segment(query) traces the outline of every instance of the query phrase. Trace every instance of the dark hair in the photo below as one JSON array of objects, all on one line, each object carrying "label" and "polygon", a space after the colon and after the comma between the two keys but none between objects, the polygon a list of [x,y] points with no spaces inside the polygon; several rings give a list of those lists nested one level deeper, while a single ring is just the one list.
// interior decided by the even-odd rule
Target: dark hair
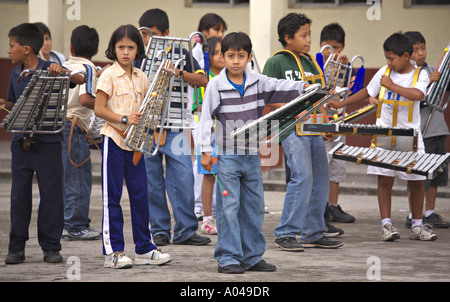
[{"label": "dark hair", "polygon": [[345,32],[341,26],[337,23],[332,23],[327,25],[322,29],[320,37],[320,42],[327,41],[338,41],[336,42],[343,44],[341,45],[345,45]]},{"label": "dark hair", "polygon": [[86,25],[82,25],[77,27],[72,31],[71,40],[71,46],[73,47],[74,53],[77,57],[91,58],[97,53],[99,45],[99,36],[95,28],[91,28]]},{"label": "dark hair", "polygon": [[291,13],[279,20],[278,26],[278,32],[279,42],[284,46],[286,45],[285,36],[286,34],[291,38],[293,38],[296,32],[303,26],[307,24],[311,25],[312,21],[304,14],[298,13]]},{"label": "dark hair", "polygon": [[207,40],[207,44],[209,51],[209,61],[211,65],[211,61],[214,54],[215,49],[218,43],[222,43],[222,39],[218,37],[212,37]]},{"label": "dark hair", "polygon": [[137,47],[137,54],[135,60],[140,60],[145,58],[145,49],[143,41],[138,29],[134,26],[130,24],[126,25],[123,25],[114,31],[109,42],[108,48],[105,52],[107,58],[111,60],[116,60],[117,58],[115,52],[115,47],[117,42],[126,37],[136,43]]},{"label": "dark hair", "polygon": [[410,39],[413,45],[419,43],[427,44],[426,43],[425,39],[423,36],[420,32],[416,31],[408,31],[410,32],[406,32],[405,35],[406,36]]},{"label": "dark hair", "polygon": [[50,28],[49,30],[48,26],[41,22],[37,22],[33,24],[35,24],[35,25],[39,27],[39,28],[43,34],[43,35],[48,34],[50,38],[52,38],[51,35]]},{"label": "dark hair", "polygon": [[413,52],[413,46],[411,41],[405,34],[399,33],[394,33],[388,38],[386,40],[383,45],[383,50],[387,52],[388,51],[390,51],[394,53],[399,56],[401,56],[405,53],[407,53],[411,56]]},{"label": "dark hair", "polygon": [[167,15],[166,12],[160,9],[156,8],[148,10],[147,11],[143,13],[139,20],[139,26],[142,27],[146,27],[150,28],[156,26],[161,33],[163,33],[167,30],[169,29],[169,20]]},{"label": "dark hair", "polygon": [[204,30],[209,31],[210,27],[216,30],[219,30],[222,25],[225,32],[227,29],[227,25],[223,18],[218,15],[214,13],[209,13],[207,14],[206,14],[200,19],[198,27],[198,31],[201,32]]},{"label": "dark hair", "polygon": [[234,32],[227,34],[224,38],[221,45],[221,51],[223,54],[230,49],[237,50],[239,50],[238,51],[242,49],[246,51],[250,55],[252,51],[252,45],[251,40],[247,34],[242,32]]},{"label": "dark hair", "polygon": [[43,45],[44,41],[43,34],[36,24],[28,23],[24,23],[12,28],[9,32],[8,37],[10,38],[14,38],[19,45],[24,46],[28,46],[32,48],[34,54],[38,54]]}]

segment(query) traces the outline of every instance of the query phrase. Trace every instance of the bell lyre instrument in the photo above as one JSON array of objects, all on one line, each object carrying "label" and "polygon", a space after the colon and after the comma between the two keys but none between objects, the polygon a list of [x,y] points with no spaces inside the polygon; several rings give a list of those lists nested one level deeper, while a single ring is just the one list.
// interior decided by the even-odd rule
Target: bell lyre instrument
[{"label": "bell lyre instrument", "polygon": [[69,74],[65,71],[55,76],[46,70],[38,70],[28,69],[22,71],[17,80],[19,83],[23,77],[28,74],[32,74],[32,77],[18,100],[3,121],[0,126],[9,132],[28,134],[30,138],[36,134],[56,134],[62,132],[65,126],[69,91],[71,78],[76,74],[83,74],[86,81],[86,73],[83,71],[76,71]]}]

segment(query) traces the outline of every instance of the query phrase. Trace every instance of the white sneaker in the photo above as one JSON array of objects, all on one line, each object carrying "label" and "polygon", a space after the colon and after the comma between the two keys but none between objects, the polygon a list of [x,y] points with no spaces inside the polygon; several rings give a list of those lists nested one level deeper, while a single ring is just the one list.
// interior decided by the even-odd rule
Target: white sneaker
[{"label": "white sneaker", "polygon": [[431,225],[425,224],[421,224],[423,225],[416,226],[412,228],[411,227],[411,232],[409,238],[412,240],[414,240],[433,241],[437,239],[437,235],[433,233],[433,229]]},{"label": "white sneaker", "polygon": [[394,227],[390,224],[385,224],[382,228],[382,240],[385,241],[393,241],[400,238],[400,236],[399,234]]},{"label": "white sneaker", "polygon": [[217,235],[216,221],[214,216],[213,218],[212,218],[205,222],[202,222],[201,228],[201,232],[204,234],[215,235]]},{"label": "white sneaker", "polygon": [[109,268],[120,269],[125,268],[129,268],[133,266],[133,263],[131,259],[125,255],[123,251],[119,251],[115,252],[105,256],[105,258],[104,267]]},{"label": "white sneaker", "polygon": [[134,261],[136,265],[162,265],[167,263],[171,261],[171,257],[170,255],[166,253],[162,253],[159,249],[155,249],[145,254],[136,254],[135,257],[135,261]]}]

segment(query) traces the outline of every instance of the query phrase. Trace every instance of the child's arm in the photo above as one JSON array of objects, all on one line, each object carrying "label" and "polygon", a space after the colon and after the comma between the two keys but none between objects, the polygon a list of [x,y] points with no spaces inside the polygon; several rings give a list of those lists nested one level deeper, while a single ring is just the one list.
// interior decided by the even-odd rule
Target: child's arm
[{"label": "child's arm", "polygon": [[190,84],[190,85],[200,87],[206,87],[208,80],[206,76],[202,73],[194,73],[183,71],[180,75],[180,71],[181,70],[177,69],[176,74],[177,77],[182,79]]},{"label": "child's arm", "polygon": [[416,88],[404,87],[395,84],[389,76],[383,75],[380,81],[380,85],[385,87],[385,88],[398,94],[402,96],[407,99],[414,101],[421,101],[425,97],[424,93],[420,90]]},{"label": "child's arm", "polygon": [[86,107],[90,109],[94,109],[95,104],[95,100],[96,100],[93,96],[87,93],[85,94],[80,95],[79,100],[81,105]]},{"label": "child's arm", "polygon": [[211,153],[209,153],[203,152],[201,158],[200,162],[203,168],[208,171],[212,171],[213,163],[213,161]]},{"label": "child's arm", "polygon": [[[122,115],[113,112],[107,108],[108,94],[101,90],[97,90],[97,94],[95,103],[94,107],[94,111],[95,115],[109,122],[114,123],[121,123]],[[135,112],[127,116],[127,125],[135,125],[139,124],[142,114],[139,112]]]},{"label": "child's arm", "polygon": [[[64,71],[65,71],[69,74],[71,74],[71,71],[62,67],[61,65],[54,63],[52,63],[47,69],[49,72],[56,75],[61,73]],[[76,84],[81,85],[85,83],[85,79],[83,75],[81,74],[76,74],[72,76],[71,81],[72,82]]]},{"label": "child's arm", "polygon": [[371,96],[369,94],[366,87],[357,92],[356,94],[352,95],[345,100],[341,101],[335,100],[331,100],[327,103],[329,107],[337,109],[353,104],[364,101],[365,100]]}]

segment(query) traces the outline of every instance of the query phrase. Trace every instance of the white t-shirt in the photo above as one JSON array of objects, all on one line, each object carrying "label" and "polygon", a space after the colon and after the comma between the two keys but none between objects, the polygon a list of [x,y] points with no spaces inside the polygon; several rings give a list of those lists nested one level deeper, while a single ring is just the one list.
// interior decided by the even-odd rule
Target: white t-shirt
[{"label": "white t-shirt", "polygon": [[[398,106],[397,127],[413,128],[420,132],[420,101],[414,101],[412,122],[408,122],[409,106]],[[410,72],[403,74],[393,71],[390,72],[390,77],[395,84],[407,88],[412,88],[412,85],[415,69]],[[381,77],[386,73],[387,65],[378,70],[367,87],[368,94],[372,97],[378,97],[381,89],[380,81]],[[383,103],[380,118],[377,119],[376,124],[380,126],[391,127],[392,125],[393,109],[393,105]],[[421,70],[417,83],[414,87],[422,91],[426,96],[427,87],[429,83],[429,78],[425,70]],[[386,100],[410,101],[402,96],[401,96],[396,93],[386,89],[384,96],[385,101]]]}]

